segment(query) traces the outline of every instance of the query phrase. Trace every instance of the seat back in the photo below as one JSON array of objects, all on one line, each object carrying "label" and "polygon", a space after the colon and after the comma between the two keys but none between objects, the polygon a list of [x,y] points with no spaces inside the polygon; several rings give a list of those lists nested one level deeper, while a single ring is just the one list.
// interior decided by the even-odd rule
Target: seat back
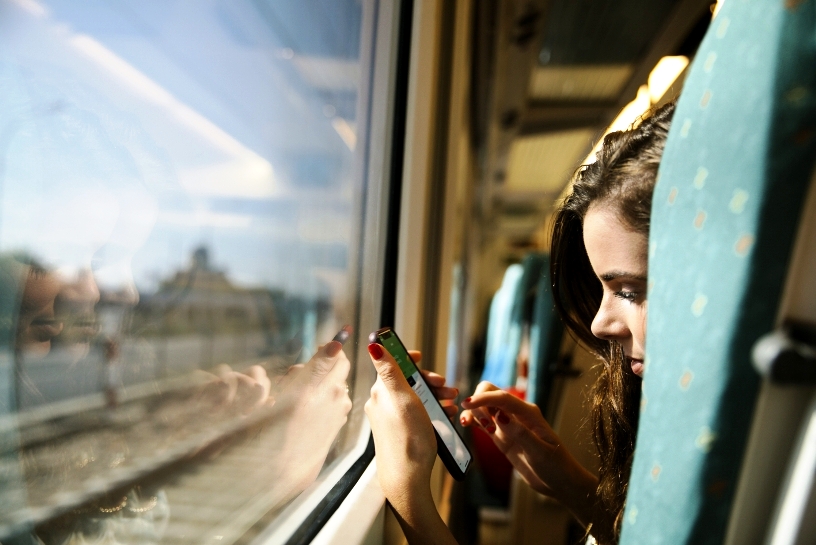
[{"label": "seat back", "polygon": [[527,400],[538,405],[542,411],[546,410],[551,394],[563,336],[564,326],[556,310],[552,290],[549,271],[550,263],[548,255],[541,255],[541,268],[535,289],[535,294],[530,325],[530,347],[527,394]]},{"label": "seat back", "polygon": [[727,0],[708,32],[696,56],[677,107],[654,194],[650,240],[647,346],[640,424],[621,539],[622,544],[673,543],[723,543],[759,382],[749,357],[755,341],[773,328],[800,210],[816,151],[816,0]]}]

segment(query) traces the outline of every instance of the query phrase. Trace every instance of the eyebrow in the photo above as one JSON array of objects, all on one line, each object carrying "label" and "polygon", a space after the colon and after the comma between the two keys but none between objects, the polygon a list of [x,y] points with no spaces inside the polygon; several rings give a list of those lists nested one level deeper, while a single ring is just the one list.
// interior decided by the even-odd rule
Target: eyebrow
[{"label": "eyebrow", "polygon": [[624,271],[613,270],[605,273],[599,276],[600,279],[604,281],[612,281],[618,279],[627,279],[640,281],[647,282],[647,277],[643,275],[628,272]]}]

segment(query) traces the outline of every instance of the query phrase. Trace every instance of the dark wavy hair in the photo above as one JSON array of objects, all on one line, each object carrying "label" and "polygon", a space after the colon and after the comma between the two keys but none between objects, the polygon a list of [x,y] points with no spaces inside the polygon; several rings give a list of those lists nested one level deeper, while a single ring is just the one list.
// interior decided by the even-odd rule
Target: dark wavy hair
[{"label": "dark wavy hair", "polygon": [[580,167],[575,176],[571,193],[563,202],[555,214],[551,250],[551,275],[556,307],[569,330],[602,361],[602,369],[591,393],[593,439],[600,458],[599,484],[597,491],[600,512],[609,515],[608,526],[613,533],[606,536],[603,528],[594,528],[602,535],[592,535],[601,542],[617,542],[625,501],[635,444],[640,404],[641,381],[626,364],[622,348],[618,343],[595,337],[591,331],[591,324],[601,304],[602,287],[590,264],[583,241],[583,221],[590,206],[601,204],[616,212],[621,221],[636,232],[648,236],[653,191],[674,107],[672,102],[646,114],[629,130],[610,133],[605,138],[594,163]]}]

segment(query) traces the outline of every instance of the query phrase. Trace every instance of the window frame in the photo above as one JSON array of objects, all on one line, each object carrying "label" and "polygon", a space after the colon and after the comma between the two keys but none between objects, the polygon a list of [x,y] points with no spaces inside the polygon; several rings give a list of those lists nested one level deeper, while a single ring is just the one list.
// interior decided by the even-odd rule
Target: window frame
[{"label": "window frame", "polygon": [[[369,76],[358,97],[360,137],[367,144],[357,159],[363,187],[362,227],[360,231],[357,274],[359,293],[356,312],[358,322],[354,325],[358,343],[353,362],[368,361],[367,333],[395,320],[402,198],[414,2],[410,0],[373,0],[363,3],[363,35],[361,39],[361,73]],[[311,543],[359,483],[370,484],[374,457],[374,443],[367,420],[362,416],[364,420],[355,447],[342,458],[335,468],[308,489],[291,505],[251,543],[255,545],[265,545],[284,541],[288,545]],[[357,365],[354,369],[353,413],[361,413],[376,376],[373,367]]]},{"label": "window frame", "polygon": [[362,179],[362,225],[358,236],[355,275],[359,294],[355,311],[357,323],[353,324],[358,340],[356,354],[349,354],[353,362],[365,362],[352,370],[354,413],[359,413],[362,420],[359,433],[350,440],[354,445],[306,490],[283,511],[252,543],[278,543],[285,539],[287,543],[308,543],[318,534],[370,466],[374,456],[373,440],[365,416],[361,414],[375,376],[374,369],[364,363],[368,361],[367,342],[368,332],[376,329],[383,323],[393,323],[395,314],[398,248],[408,92],[408,77],[411,43],[413,0],[371,0],[363,2],[363,31],[360,64],[363,78],[358,99],[358,141],[366,143],[357,157],[357,170]]}]

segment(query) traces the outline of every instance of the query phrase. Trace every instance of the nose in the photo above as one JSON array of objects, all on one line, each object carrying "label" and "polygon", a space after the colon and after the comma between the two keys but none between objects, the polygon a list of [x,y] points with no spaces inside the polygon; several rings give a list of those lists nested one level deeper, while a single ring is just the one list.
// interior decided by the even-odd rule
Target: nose
[{"label": "nose", "polygon": [[73,294],[77,301],[81,301],[89,304],[92,306],[96,305],[100,299],[100,293],[99,288],[94,278],[93,274],[90,270],[84,269],[80,271],[77,281],[73,286]]},{"label": "nose", "polygon": [[619,341],[630,336],[631,333],[623,318],[615,308],[615,304],[607,294],[604,294],[601,304],[591,325],[591,330],[594,336],[604,340],[613,341]]}]

